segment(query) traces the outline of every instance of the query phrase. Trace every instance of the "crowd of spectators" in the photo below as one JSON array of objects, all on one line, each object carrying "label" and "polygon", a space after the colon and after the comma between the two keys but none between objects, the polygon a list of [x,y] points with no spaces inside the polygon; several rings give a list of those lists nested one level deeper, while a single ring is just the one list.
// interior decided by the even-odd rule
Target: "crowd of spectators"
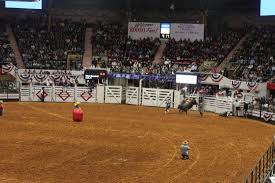
[{"label": "crowd of spectators", "polygon": [[225,58],[236,45],[244,35],[244,30],[231,30],[231,29],[221,33],[219,36],[211,38],[207,38],[203,41],[196,41],[192,42],[189,40],[181,40],[177,41],[173,39],[171,39],[167,42],[163,57],[163,62],[166,68],[172,72],[178,71],[197,71],[199,66],[205,61],[211,61],[216,62],[217,67]]},{"label": "crowd of spectators", "polygon": [[[16,65],[16,61],[15,56],[10,45],[10,43],[8,39],[8,37],[5,26],[0,26],[0,65],[8,63],[12,63],[12,64]],[[1,21],[0,23],[1,25]],[[2,25],[4,25],[3,23]]]},{"label": "crowd of spectators", "polygon": [[13,26],[13,30],[16,37],[18,46],[21,53],[23,61],[26,67],[30,69],[66,69],[66,65],[67,55],[70,53],[83,54],[84,52],[85,27],[85,23],[81,23],[73,22],[69,20],[60,20],[54,19],[49,25],[46,17],[33,17],[31,18],[19,19]]},{"label": "crowd of spectators", "polygon": [[[96,25],[91,41],[93,45],[93,55],[107,60],[100,63],[102,67],[108,67],[113,72],[149,74],[173,74],[179,71],[198,71],[201,64],[205,61],[209,61],[216,62],[217,67],[222,62],[245,34],[245,30],[235,30],[229,29],[222,32],[219,36],[206,38],[204,41],[177,40],[171,39],[168,40],[160,63],[154,63],[154,58],[161,43],[159,39],[146,38],[137,40],[130,39],[127,34],[127,28],[119,24],[101,23]],[[33,69],[66,69],[66,64],[68,53],[75,53],[83,55],[84,51],[84,35],[86,26],[85,23],[78,23],[67,20],[53,20],[50,27],[45,17],[20,19],[13,24],[13,30],[26,68]],[[234,79],[249,81],[262,81],[273,76],[275,72],[275,62],[271,54],[272,42],[275,38],[275,27],[269,26],[252,27],[248,37],[244,42],[241,47],[233,57],[230,62],[240,64],[239,71]],[[14,55],[11,50],[4,31],[0,29],[0,62],[10,62],[15,63]],[[94,59],[91,64],[98,66],[98,61]]]},{"label": "crowd of spectators", "polygon": [[141,73],[148,74],[152,72],[152,66],[155,55],[160,45],[160,39],[145,38],[145,39],[134,40],[127,36],[127,29],[123,29],[123,27],[119,25],[115,24],[98,24],[93,35],[92,41],[93,45],[93,56],[103,56],[107,57],[107,62],[101,67],[109,67],[112,71],[116,72],[137,73]]},{"label": "crowd of spectators", "polygon": [[247,38],[243,43],[240,48],[231,60],[232,63],[239,66],[238,71],[234,77],[234,79],[242,80],[251,82],[252,81],[262,82],[267,80],[272,77],[275,73],[275,63],[274,59],[272,55],[272,45],[275,38],[275,26],[258,26],[256,27],[250,27],[250,33]]}]

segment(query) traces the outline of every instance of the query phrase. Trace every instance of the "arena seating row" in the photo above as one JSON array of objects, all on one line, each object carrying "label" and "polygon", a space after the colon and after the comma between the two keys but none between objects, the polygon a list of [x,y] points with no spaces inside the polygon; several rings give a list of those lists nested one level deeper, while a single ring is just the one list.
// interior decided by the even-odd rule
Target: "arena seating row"
[{"label": "arena seating row", "polygon": [[255,81],[259,82],[266,81],[272,77],[275,73],[275,62],[272,56],[272,49],[273,45],[272,40],[275,36],[275,26],[259,26],[255,27],[250,27],[250,33],[246,40],[242,43],[241,47],[233,57],[230,62],[238,68],[235,74],[234,79],[246,81]]},{"label": "arena seating row", "polygon": [[67,55],[71,53],[83,54],[84,50],[84,44],[85,24],[81,23],[77,23],[67,20],[64,21],[60,20],[53,20],[51,23],[51,27],[48,26],[47,18],[43,17],[37,17],[33,18],[20,19],[15,22],[13,26],[13,30],[16,37],[19,49],[22,55],[23,61],[26,67],[30,69],[65,69],[66,65]]},{"label": "arena seating row", "polygon": [[[0,65],[8,63],[12,63],[12,64],[16,65],[15,55],[14,54],[10,45],[10,42],[9,42],[5,26],[0,26]],[[0,22],[1,25],[3,25],[5,24]]]}]

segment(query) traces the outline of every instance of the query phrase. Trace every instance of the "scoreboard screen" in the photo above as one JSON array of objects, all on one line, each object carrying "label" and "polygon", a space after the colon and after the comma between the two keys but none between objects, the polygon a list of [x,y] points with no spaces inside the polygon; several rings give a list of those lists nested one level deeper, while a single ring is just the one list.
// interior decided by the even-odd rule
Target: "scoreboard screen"
[{"label": "scoreboard screen", "polygon": [[190,84],[194,85],[198,84],[198,78],[196,74],[178,74],[177,72],[176,77],[176,83],[179,84]]},{"label": "scoreboard screen", "polygon": [[85,80],[99,79],[103,79],[107,78],[108,72],[107,74],[107,70],[95,69],[88,69],[84,71],[84,76]]},{"label": "scoreboard screen", "polygon": [[5,0],[5,8],[9,8],[24,9],[30,9],[41,10],[42,8],[42,0]]},{"label": "scoreboard screen", "polygon": [[263,16],[275,16],[275,0],[261,0],[260,9],[260,15]]},{"label": "scoreboard screen", "polygon": [[171,24],[169,23],[161,23],[160,26],[161,33],[160,36],[162,39],[169,39],[170,37]]}]

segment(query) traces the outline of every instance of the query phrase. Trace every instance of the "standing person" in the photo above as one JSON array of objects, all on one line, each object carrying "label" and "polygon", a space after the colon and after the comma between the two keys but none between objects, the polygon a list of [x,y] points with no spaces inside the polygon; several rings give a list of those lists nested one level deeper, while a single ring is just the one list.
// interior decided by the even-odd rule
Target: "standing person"
[{"label": "standing person", "polygon": [[44,102],[45,100],[45,88],[43,86],[42,88],[41,101]]},{"label": "standing person", "polygon": [[165,114],[167,114],[167,112],[170,112],[171,104],[171,100],[169,97],[167,100],[166,98],[166,103]]},{"label": "standing person", "polygon": [[203,108],[203,102],[200,102],[198,105],[198,110],[200,114],[201,117],[203,117],[203,111],[204,113]]},{"label": "standing person", "polygon": [[236,99],[234,104],[235,106],[235,114],[238,118],[239,115],[240,107],[240,102]]},{"label": "standing person", "polygon": [[199,97],[198,110],[200,114],[201,117],[203,117],[204,108],[203,103],[203,97]]},{"label": "standing person", "polygon": [[4,111],[4,107],[3,102],[4,101],[0,100],[0,116],[3,116]]},{"label": "standing person", "polygon": [[244,104],[244,117],[247,117],[248,106],[248,102],[245,101]]},{"label": "standing person", "polygon": [[190,148],[187,141],[185,141],[181,144],[180,149],[182,157],[182,159],[187,160],[185,159],[189,159],[189,152]]}]

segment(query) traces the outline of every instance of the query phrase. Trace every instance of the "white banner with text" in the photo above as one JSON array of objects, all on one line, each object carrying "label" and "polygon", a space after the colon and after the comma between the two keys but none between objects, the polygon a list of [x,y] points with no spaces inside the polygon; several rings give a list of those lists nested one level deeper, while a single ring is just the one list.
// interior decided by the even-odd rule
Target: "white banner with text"
[{"label": "white banner with text", "polygon": [[128,25],[128,36],[132,38],[132,39],[136,39],[151,38],[159,38],[160,36],[160,23],[156,23],[142,22],[129,22]]},{"label": "white banner with text", "polygon": [[178,23],[174,23],[172,24],[171,25],[171,38],[174,38],[176,41],[181,40],[188,40],[192,41],[199,40],[204,40],[204,24],[192,24]]}]

